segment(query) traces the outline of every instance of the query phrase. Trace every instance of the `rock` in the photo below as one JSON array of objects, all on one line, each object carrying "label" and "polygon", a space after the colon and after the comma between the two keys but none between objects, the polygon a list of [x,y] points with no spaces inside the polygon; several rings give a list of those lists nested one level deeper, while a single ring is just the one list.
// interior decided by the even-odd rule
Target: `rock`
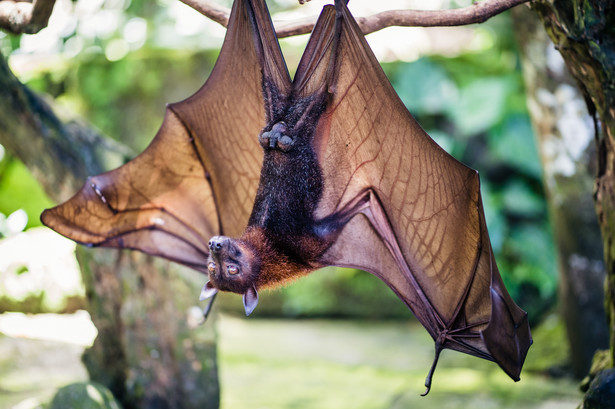
[{"label": "rock", "polygon": [[107,388],[99,384],[91,382],[84,382],[82,383],[74,383],[59,389],[51,402],[49,409],[64,409],[68,408],[75,409],[121,409],[121,407]]}]

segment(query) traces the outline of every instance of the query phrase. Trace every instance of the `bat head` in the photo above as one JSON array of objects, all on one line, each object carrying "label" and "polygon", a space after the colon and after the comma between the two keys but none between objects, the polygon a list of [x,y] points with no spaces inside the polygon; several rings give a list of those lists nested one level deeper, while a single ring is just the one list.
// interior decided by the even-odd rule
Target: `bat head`
[{"label": "bat head", "polygon": [[247,316],[253,311],[258,302],[258,294],[255,283],[260,271],[261,262],[258,254],[250,245],[239,239],[235,239],[224,236],[214,236],[208,244],[210,250],[208,261],[209,280],[205,285],[201,293],[201,300],[211,297],[219,291],[227,291],[242,294],[244,306]]}]

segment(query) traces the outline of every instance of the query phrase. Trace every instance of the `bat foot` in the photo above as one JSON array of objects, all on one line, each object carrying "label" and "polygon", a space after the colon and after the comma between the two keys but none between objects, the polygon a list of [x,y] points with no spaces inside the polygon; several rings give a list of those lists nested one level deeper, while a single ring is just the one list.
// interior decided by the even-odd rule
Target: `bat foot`
[{"label": "bat foot", "polygon": [[426,396],[430,391],[434,372],[440,356],[441,351],[443,350],[443,346],[441,342],[438,340],[436,341],[435,350],[435,357],[425,382],[426,390],[421,396]]},{"label": "bat foot", "polygon": [[287,128],[285,122],[278,122],[272,126],[271,130],[263,132],[259,135],[259,142],[261,146],[265,149],[277,149],[283,152],[287,152],[292,149],[295,141],[293,137],[286,135]]}]

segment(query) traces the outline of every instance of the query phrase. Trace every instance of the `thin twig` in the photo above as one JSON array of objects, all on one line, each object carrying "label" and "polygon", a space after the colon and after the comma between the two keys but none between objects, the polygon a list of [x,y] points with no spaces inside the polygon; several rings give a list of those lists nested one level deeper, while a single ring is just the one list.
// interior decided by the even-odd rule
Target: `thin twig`
[{"label": "thin twig", "polygon": [[20,33],[32,34],[36,33],[47,26],[49,18],[53,9],[56,0],[33,0],[32,2],[24,1],[0,0],[0,28],[15,34],[22,34]]},{"label": "thin twig", "polygon": [[[358,17],[357,21],[365,35],[391,26],[407,26],[424,27],[447,26],[457,26],[484,22],[490,18],[520,4],[529,2],[532,0],[484,0],[463,8],[444,10],[389,10],[367,17]],[[228,23],[230,10],[217,4],[210,0],[180,0],[200,13],[226,27]],[[316,20],[316,16],[288,22],[273,22],[279,38],[308,33],[312,30]]]}]

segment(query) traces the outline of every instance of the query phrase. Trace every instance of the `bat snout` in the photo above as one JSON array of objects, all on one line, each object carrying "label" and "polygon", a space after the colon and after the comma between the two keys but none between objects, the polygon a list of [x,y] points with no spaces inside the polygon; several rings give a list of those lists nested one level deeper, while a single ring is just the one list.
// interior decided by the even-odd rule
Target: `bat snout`
[{"label": "bat snout", "polygon": [[219,253],[228,247],[229,239],[228,237],[222,236],[213,236],[208,243],[208,245],[209,249],[214,253]]}]

